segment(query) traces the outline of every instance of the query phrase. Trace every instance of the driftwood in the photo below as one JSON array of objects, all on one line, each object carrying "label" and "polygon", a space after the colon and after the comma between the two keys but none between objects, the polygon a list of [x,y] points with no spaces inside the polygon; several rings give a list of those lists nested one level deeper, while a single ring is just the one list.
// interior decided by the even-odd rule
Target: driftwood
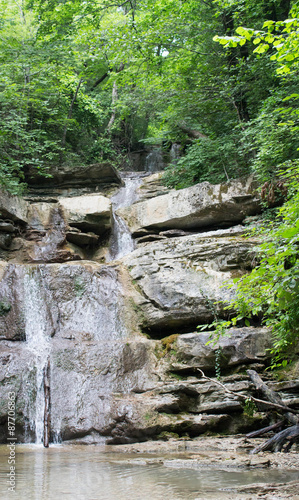
[{"label": "driftwood", "polygon": [[[285,405],[279,395],[273,391],[264,383],[259,375],[253,370],[247,370],[247,373],[258,391],[262,393],[266,398],[281,407],[280,411],[284,411],[284,416],[286,420],[293,425],[279,432],[264,443],[255,448],[252,452],[254,454],[263,451],[270,450],[276,452],[283,450],[285,452],[289,451],[294,442],[296,442],[299,438],[299,424],[297,415],[298,411],[291,409]],[[281,425],[281,422],[277,423]]]},{"label": "driftwood", "polygon": [[254,454],[263,451],[270,450],[275,452],[283,450],[284,452],[288,452],[293,444],[299,439],[299,424],[298,415],[299,411],[291,408],[285,405],[279,395],[273,391],[265,384],[255,370],[247,370],[247,373],[258,391],[260,391],[267,400],[257,398],[253,396],[248,396],[232,391],[220,382],[206,376],[202,370],[198,369],[201,377],[221,387],[224,391],[233,395],[242,400],[247,400],[249,399],[258,405],[265,405],[275,409],[279,413],[283,413],[284,419],[276,423],[246,435],[247,438],[253,438],[271,431],[281,428],[284,424],[287,421],[293,425],[279,432],[269,439],[264,443],[257,447],[251,452]]},{"label": "driftwood", "polygon": [[254,431],[246,435],[247,438],[252,438],[260,436],[273,430],[275,430],[280,429],[283,425],[285,421],[286,420],[279,420],[281,421],[277,422],[276,423],[258,430],[256,431]]},{"label": "driftwood", "polygon": [[199,130],[192,129],[183,123],[177,123],[178,128],[179,128],[189,136],[190,138],[195,139],[203,138],[204,139],[208,139],[208,136],[198,131]]},{"label": "driftwood", "polygon": [[298,418],[294,414],[298,413],[298,411],[292,409],[286,406],[283,402],[279,395],[270,389],[268,387],[262,380],[255,370],[247,370],[247,373],[254,384],[257,390],[261,392],[269,401],[276,404],[278,409],[279,408],[285,412],[285,416],[291,424],[298,424]]},{"label": "driftwood", "polygon": [[[293,444],[299,437],[299,424],[289,427],[276,434],[264,443],[256,447],[252,452],[253,455],[261,451],[265,451],[269,450],[271,451],[278,452],[282,450],[285,452],[288,452]],[[287,444],[284,449],[282,448],[287,441]]]}]

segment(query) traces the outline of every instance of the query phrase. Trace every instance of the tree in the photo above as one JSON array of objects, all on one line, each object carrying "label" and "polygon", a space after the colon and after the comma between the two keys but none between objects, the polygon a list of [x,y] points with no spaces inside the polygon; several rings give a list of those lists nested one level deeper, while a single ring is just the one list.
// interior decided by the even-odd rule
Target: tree
[{"label": "tree", "polygon": [[[257,247],[258,264],[252,272],[242,278],[237,283],[236,296],[229,306],[239,312],[234,318],[225,323],[218,325],[218,334],[227,327],[245,318],[246,322],[255,317],[262,317],[264,323],[272,328],[273,336],[273,346],[272,353],[274,366],[284,366],[296,355],[299,339],[299,268],[298,255],[299,233],[299,167],[298,152],[295,158],[295,135],[298,129],[298,108],[288,105],[291,101],[296,102],[299,96],[296,92],[286,96],[286,90],[293,81],[294,76],[298,76],[298,41],[299,31],[298,4],[296,3],[291,12],[292,18],[284,21],[266,21],[263,26],[267,31],[249,29],[242,27],[237,29],[238,36],[216,38],[222,45],[234,47],[252,40],[256,47],[253,53],[262,58],[273,47],[271,58],[277,66],[277,72],[283,79],[283,89],[284,97],[279,99],[289,106],[272,111],[271,121],[276,114],[276,124],[270,124],[269,116],[262,119],[261,133],[268,149],[274,141],[276,147],[272,147],[272,159],[275,163],[271,170],[265,159],[265,151],[260,150],[254,165],[260,165],[265,181],[262,191],[262,196],[268,204],[274,204],[278,195],[286,200],[278,212],[276,218],[257,231],[265,241]],[[278,148],[278,137],[281,138],[283,132],[286,134],[282,146]],[[272,133],[274,126],[280,130],[275,139]],[[276,182],[273,182],[273,173],[276,177]],[[273,154],[274,149],[277,153],[276,158]],[[276,98],[273,105],[277,105]],[[277,117],[283,118],[284,122]]]}]

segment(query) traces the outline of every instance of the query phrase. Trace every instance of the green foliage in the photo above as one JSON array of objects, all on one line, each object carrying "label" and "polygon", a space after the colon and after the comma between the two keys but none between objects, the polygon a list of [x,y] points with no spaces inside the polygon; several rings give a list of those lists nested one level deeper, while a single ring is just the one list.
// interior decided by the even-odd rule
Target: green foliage
[{"label": "green foliage", "polygon": [[78,276],[74,278],[74,287],[76,295],[76,296],[80,298],[81,297],[84,295],[86,288],[86,286],[82,277]]},{"label": "green foliage", "polygon": [[170,164],[166,169],[164,177],[164,181],[167,186],[179,189],[187,187],[199,182],[208,181],[214,184],[224,182],[230,179],[242,176],[249,172],[249,168],[246,161],[242,144],[237,145],[234,140],[239,140],[236,136],[226,136],[213,139],[200,139],[192,144],[188,149],[186,155],[180,159],[176,164]]},{"label": "green foliage", "polygon": [[7,300],[3,300],[1,301],[0,302],[0,316],[5,316],[11,309],[11,305]]},{"label": "green foliage", "polygon": [[251,398],[247,398],[244,403],[243,408],[243,412],[249,417],[253,417],[254,414],[257,410],[256,406],[254,402]]},{"label": "green foliage", "polygon": [[283,90],[279,89],[272,93],[271,97],[265,100],[257,118],[251,121],[250,126],[246,128],[243,133],[243,139],[255,154],[251,161],[251,169],[256,175],[261,184],[274,178],[278,175],[279,171],[287,167],[290,161],[297,159],[299,156],[298,150],[299,146],[299,141],[294,119],[294,112],[296,108],[296,102],[291,108],[285,98],[285,94],[287,90],[292,91],[293,86],[293,82],[289,82],[288,87]]},{"label": "green foliage", "polygon": [[274,61],[276,74],[280,77],[279,86],[271,90],[271,95],[263,102],[258,114],[243,131],[244,138],[254,153],[252,161],[252,169],[257,175],[261,183],[270,180],[277,175],[278,171],[287,166],[289,161],[298,158],[298,152],[299,144],[297,131],[299,126],[298,119],[299,114],[297,86],[298,79],[299,45],[299,5],[296,1],[290,13],[290,18],[282,20],[268,20],[264,22],[261,30],[256,30],[240,26],[236,29],[237,36],[215,36],[214,40],[218,42],[228,50],[235,49],[239,47],[251,45],[252,54],[264,62]]},{"label": "green foliage", "polygon": [[[15,193],[22,188],[28,172],[36,171],[46,176],[50,166],[76,163],[85,164],[108,160],[118,167],[128,166],[128,153],[141,149],[141,144],[162,144],[165,149],[173,142],[180,143],[186,155],[167,169],[166,178],[167,185],[180,188],[205,180],[216,183],[240,176],[252,169],[264,180],[269,173],[274,175],[284,162],[297,157],[296,132],[298,117],[298,95],[295,87],[298,67],[298,21],[295,6],[290,19],[282,2],[269,2],[246,0],[217,0],[210,2],[171,0],[150,0],[139,2],[112,3],[105,0],[94,0],[89,2],[52,0],[33,0],[17,3],[12,0],[0,0],[2,14],[0,28],[1,75],[0,82],[0,183]],[[217,32],[219,44],[212,40]],[[244,28],[250,24],[257,28]]]},{"label": "green foliage", "polygon": [[299,7],[297,1],[291,12],[292,18],[279,21],[268,20],[264,22],[262,30],[256,30],[240,26],[236,30],[237,36],[215,36],[214,39],[226,47],[236,47],[245,45],[248,41],[252,41],[253,45],[257,47],[252,52],[258,55],[266,53],[270,48],[274,49],[270,60],[278,62],[277,73],[283,75],[297,71],[299,60]]},{"label": "green foliage", "polygon": [[[281,21],[266,21],[263,25],[264,30],[256,30],[240,27],[236,31],[239,36],[218,36],[213,38],[231,50],[251,42],[255,48],[252,53],[263,58],[271,48],[271,61],[275,61],[277,74],[284,77],[280,82],[281,87],[273,91],[271,96],[264,103],[257,117],[243,131],[244,135],[255,150],[252,166],[260,181],[265,182],[263,190],[272,190],[274,200],[275,196],[274,187],[279,186],[280,195],[286,196],[288,190],[288,199],[278,211],[276,218],[268,221],[265,227],[255,228],[255,234],[259,234],[263,239],[263,243],[258,246],[257,251],[258,264],[253,271],[236,281],[236,295],[228,307],[237,310],[237,316],[225,323],[225,329],[242,321],[249,325],[249,319],[262,316],[264,325],[271,327],[273,336],[272,363],[274,367],[285,366],[295,355],[299,339],[299,266],[298,262],[299,228],[299,169],[297,132],[298,128],[298,95],[293,84],[298,76],[298,65],[299,9],[297,1],[291,13],[294,17]],[[216,338],[223,333],[224,324],[216,321]],[[271,199],[266,193],[265,199]]]},{"label": "green foliage", "polygon": [[263,242],[256,249],[259,262],[252,272],[235,281],[236,291],[235,297],[226,308],[238,311],[235,317],[225,322],[216,322],[216,340],[231,326],[237,325],[241,321],[245,321],[245,325],[250,326],[250,319],[262,316],[264,324],[272,329],[273,345],[271,352],[274,367],[285,366],[294,356],[298,347],[299,337],[299,256],[298,248],[299,244],[299,167],[298,163],[291,166],[288,171],[283,171],[283,178],[289,189],[290,197],[278,211],[276,219],[266,225],[254,230],[254,234],[258,234],[263,238]]}]

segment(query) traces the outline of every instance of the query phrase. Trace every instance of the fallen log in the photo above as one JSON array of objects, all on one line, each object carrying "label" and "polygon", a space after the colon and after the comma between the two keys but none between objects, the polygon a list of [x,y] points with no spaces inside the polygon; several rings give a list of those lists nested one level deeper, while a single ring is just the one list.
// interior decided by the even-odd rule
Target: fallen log
[{"label": "fallen log", "polygon": [[[255,448],[251,453],[255,454],[261,451],[271,451],[278,452],[282,450],[285,452],[289,451],[293,443],[299,439],[299,424],[293,426],[283,430],[275,435],[265,442]],[[283,447],[286,441],[289,441],[284,449]]]},{"label": "fallen log", "polygon": [[299,429],[298,416],[296,416],[297,411],[290,408],[285,405],[279,395],[272,390],[266,385],[258,374],[253,370],[247,370],[247,373],[258,391],[262,393],[269,401],[274,403],[278,406],[280,406],[280,412],[284,411],[285,418],[293,425],[279,432],[265,442],[254,449],[251,453],[255,454],[261,451],[272,451],[277,452],[283,450],[284,452],[288,452],[292,446],[299,438]]},{"label": "fallen log", "polygon": [[257,437],[274,430],[281,428],[285,421],[283,420],[278,421],[280,422],[276,422],[276,423],[258,430],[256,431],[254,431],[248,434],[246,434],[246,437],[250,439],[251,438]]},{"label": "fallen log", "polygon": [[294,414],[298,414],[298,411],[288,407],[285,405],[279,395],[269,388],[263,381],[256,371],[252,370],[247,370],[247,373],[251,380],[254,384],[257,390],[263,394],[265,398],[275,405],[278,410],[282,410],[284,413],[286,418],[291,424],[296,425],[298,422],[298,417]]},{"label": "fallen log", "polygon": [[[279,395],[273,391],[268,387],[254,370],[247,370],[247,373],[255,386],[269,401],[252,396],[248,396],[232,391],[220,382],[207,377],[201,369],[197,369],[201,376],[203,378],[221,387],[224,391],[233,395],[243,400],[250,400],[257,404],[266,405],[284,414],[285,420],[289,421],[293,425],[279,432],[265,442],[254,449],[252,453],[269,450],[277,452],[282,450],[287,453],[290,450],[293,443],[299,440],[299,433],[298,410],[289,407],[285,405]],[[252,432],[245,437],[249,438],[256,437],[265,433],[282,427],[284,423],[284,419],[280,421],[257,431]]]}]

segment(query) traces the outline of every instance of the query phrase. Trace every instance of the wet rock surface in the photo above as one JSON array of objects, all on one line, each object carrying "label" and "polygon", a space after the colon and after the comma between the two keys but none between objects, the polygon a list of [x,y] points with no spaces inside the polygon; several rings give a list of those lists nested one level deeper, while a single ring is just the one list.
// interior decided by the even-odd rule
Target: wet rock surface
[{"label": "wet rock surface", "polygon": [[[244,274],[254,266],[254,248],[258,240],[244,238],[244,225],[210,231],[212,224],[232,224],[259,210],[259,202],[250,179],[211,188],[206,183],[188,191],[166,193],[159,183],[159,173],[139,187],[139,203],[134,189],[141,183],[132,177],[131,190],[119,190],[120,206],[131,205],[121,210],[138,214],[135,233],[140,235],[137,249],[122,257],[122,238],[118,239],[117,249],[106,263],[112,217],[110,199],[97,193],[80,196],[61,196],[62,190],[48,196],[28,196],[27,201],[6,195],[1,198],[0,249],[0,441],[6,440],[7,400],[10,390],[16,393],[17,438],[21,441],[35,440],[38,419],[42,420],[43,372],[46,363],[50,363],[51,421],[51,439],[91,442],[125,443],[177,437],[195,439],[207,432],[243,432],[269,424],[262,407],[250,417],[245,414],[238,394],[249,395],[253,388],[246,374],[248,366],[262,372],[269,363],[267,352],[271,342],[271,332],[265,328],[244,327],[232,330],[230,337],[224,337],[216,344],[207,344],[210,332],[194,332],[196,325],[212,321],[216,310],[218,317],[225,317],[226,311],[217,302],[228,302],[235,290],[223,287],[224,283]],[[297,404],[298,376],[292,381],[272,381],[273,387],[294,408]],[[81,174],[74,183],[63,174],[59,185],[67,187],[69,181],[73,195]],[[108,170],[102,179],[115,185],[116,179]],[[217,382],[215,366],[218,361],[223,388]],[[202,379],[199,369],[207,373],[212,380]],[[148,209],[147,222],[140,221]],[[95,167],[91,179],[100,172]],[[199,224],[203,232],[194,232]],[[192,191],[191,201],[185,197]],[[157,212],[151,210],[156,202]]]}]

